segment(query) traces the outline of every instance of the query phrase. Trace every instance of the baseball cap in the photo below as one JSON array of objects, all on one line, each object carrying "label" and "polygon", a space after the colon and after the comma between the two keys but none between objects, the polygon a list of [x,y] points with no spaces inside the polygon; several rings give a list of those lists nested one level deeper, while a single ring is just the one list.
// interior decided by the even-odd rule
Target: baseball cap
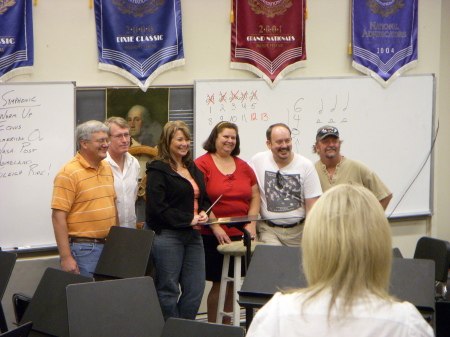
[{"label": "baseball cap", "polygon": [[330,136],[334,136],[338,138],[339,138],[339,133],[338,129],[332,126],[327,126],[329,125],[325,126],[324,126],[318,129],[316,137],[316,141],[322,140],[327,137]]}]

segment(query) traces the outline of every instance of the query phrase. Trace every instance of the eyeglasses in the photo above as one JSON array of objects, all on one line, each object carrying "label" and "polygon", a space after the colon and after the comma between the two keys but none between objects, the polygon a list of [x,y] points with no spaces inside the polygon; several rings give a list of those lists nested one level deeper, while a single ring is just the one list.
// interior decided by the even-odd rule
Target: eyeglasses
[{"label": "eyeglasses", "polygon": [[126,139],[130,138],[130,134],[128,133],[123,133],[125,134],[121,134],[111,135],[111,137],[115,137],[114,138],[119,140],[120,139],[124,138]]},{"label": "eyeglasses", "polygon": [[102,138],[104,139],[100,139],[93,141],[99,144],[108,144],[106,145],[110,144],[110,139],[108,138]]}]

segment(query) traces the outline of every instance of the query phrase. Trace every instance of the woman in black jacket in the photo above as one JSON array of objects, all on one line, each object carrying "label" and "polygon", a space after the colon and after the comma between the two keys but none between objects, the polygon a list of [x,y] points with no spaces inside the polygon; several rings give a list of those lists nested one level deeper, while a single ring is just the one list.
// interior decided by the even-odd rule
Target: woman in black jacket
[{"label": "woman in black jacket", "polygon": [[165,125],[157,146],[158,154],[155,160],[147,165],[146,208],[146,228],[152,229],[156,234],[153,242],[152,251],[155,267],[155,284],[164,318],[175,317],[190,319],[195,319],[202,299],[205,283],[205,272],[203,242],[197,224],[203,224],[208,220],[208,216],[205,212],[211,204],[205,190],[205,185],[202,172],[198,169],[192,160],[190,146],[190,133],[186,123],[179,121],[173,121]]}]

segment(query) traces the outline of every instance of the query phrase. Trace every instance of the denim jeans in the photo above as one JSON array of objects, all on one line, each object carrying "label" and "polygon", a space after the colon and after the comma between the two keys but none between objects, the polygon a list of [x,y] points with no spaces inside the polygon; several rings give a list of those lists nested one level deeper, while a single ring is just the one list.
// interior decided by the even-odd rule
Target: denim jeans
[{"label": "denim jeans", "polygon": [[184,230],[179,230],[163,229],[160,234],[155,235],[152,248],[152,253],[155,266],[155,284],[159,300],[165,321],[170,317],[190,319],[195,319],[199,309],[204,291],[205,283],[205,271],[203,242],[199,230],[192,229]]},{"label": "denim jeans", "polygon": [[76,261],[81,275],[85,276],[92,277],[98,262],[100,256],[104,246],[103,244],[89,243],[72,243],[70,248],[72,255]]}]

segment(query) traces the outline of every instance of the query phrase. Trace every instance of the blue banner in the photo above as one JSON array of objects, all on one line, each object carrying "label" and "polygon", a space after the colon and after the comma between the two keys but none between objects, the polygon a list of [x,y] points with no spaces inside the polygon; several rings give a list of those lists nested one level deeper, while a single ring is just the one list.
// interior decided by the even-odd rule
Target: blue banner
[{"label": "blue banner", "polygon": [[95,0],[95,6],[100,69],[113,72],[125,77],[145,91],[153,80],[162,72],[181,65],[185,64],[182,36],[181,5],[179,0]]},{"label": "blue banner", "polygon": [[32,0],[4,0],[0,2],[0,82],[4,82],[16,76],[31,73],[34,60],[33,31],[32,10]]},{"label": "blue banner", "polygon": [[373,77],[386,88],[399,76],[416,65],[418,57],[417,41],[418,37],[418,0],[354,0],[352,11],[353,29],[352,33],[353,39],[353,67],[360,71]]}]

